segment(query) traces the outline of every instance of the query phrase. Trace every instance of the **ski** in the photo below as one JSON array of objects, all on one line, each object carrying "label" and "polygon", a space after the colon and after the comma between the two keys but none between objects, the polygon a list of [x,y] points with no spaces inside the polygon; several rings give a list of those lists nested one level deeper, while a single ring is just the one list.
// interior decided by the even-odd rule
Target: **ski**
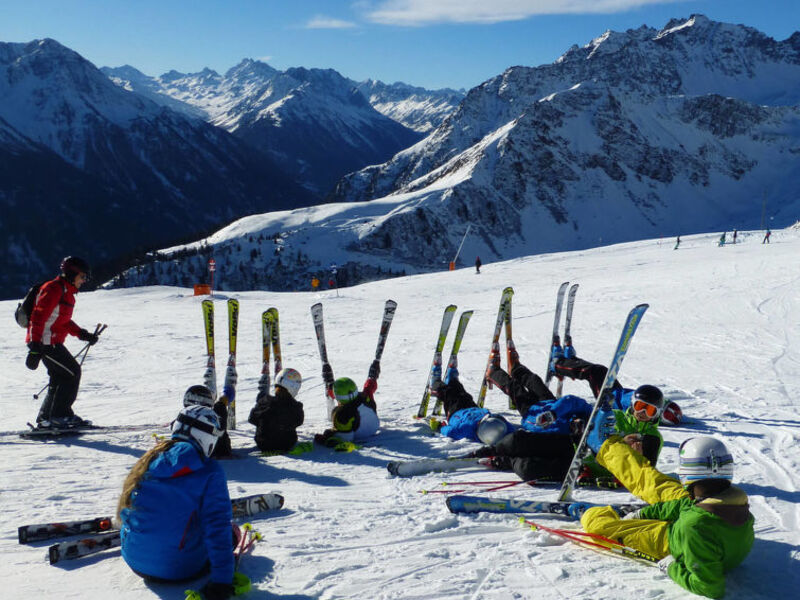
[{"label": "ski", "polygon": [[512,287],[506,287],[502,293],[495,328],[493,335],[489,358],[483,377],[476,404],[482,408],[484,405],[487,390],[491,383],[486,376],[486,372],[489,368],[491,364],[492,351],[499,356],[499,340],[502,329],[505,322],[505,316],[510,307],[511,302],[514,292]]},{"label": "ski", "polygon": [[391,475],[399,477],[411,477],[436,472],[444,472],[482,466],[488,464],[489,458],[454,457],[441,459],[423,459],[412,461],[392,461],[387,464],[387,469]]},{"label": "ski", "polygon": [[49,561],[51,565],[64,560],[70,560],[79,558],[111,548],[119,547],[121,543],[120,530],[114,530],[89,536],[78,540],[63,542],[56,544],[50,546],[48,550]]},{"label": "ski", "polygon": [[29,430],[5,432],[0,433],[0,437],[11,436],[17,436],[26,439],[42,439],[90,434],[101,433],[128,432],[133,432],[168,427],[170,424],[151,424],[110,426],[90,425],[81,427],[67,428],[47,428],[37,427],[28,422]]},{"label": "ski", "polygon": [[333,388],[334,381],[333,372],[328,360],[324,331],[323,311],[323,307],[321,303],[317,303],[311,306],[311,312],[317,340],[320,357],[322,364],[322,375],[325,386],[325,396],[328,419],[332,421],[332,413],[335,407]]},{"label": "ski", "polygon": [[265,512],[282,509],[284,502],[284,495],[274,493],[257,494],[236,498],[231,500],[234,519],[253,516]]},{"label": "ski", "polygon": [[383,315],[376,348],[374,360],[380,362],[384,349],[389,330],[393,321],[397,306],[397,302],[393,300],[387,300],[385,303]]},{"label": "ski", "polygon": [[[548,501],[513,499],[506,499],[464,495],[453,495],[446,499],[447,508],[453,513],[470,513],[481,512],[504,513],[546,513],[570,516],[568,509],[572,502],[568,501]],[[613,507],[621,516],[642,508],[646,504],[614,504]],[[608,504],[594,504],[591,506],[605,506]]]},{"label": "ski", "polygon": [[205,330],[205,334],[207,350],[207,364],[204,376],[204,384],[211,390],[213,398],[216,399],[217,395],[215,357],[214,320],[214,306],[212,300],[206,299],[201,302]]},{"label": "ski", "polygon": [[[110,530],[76,540],[72,540],[55,544],[49,547],[47,551],[51,566],[63,560],[71,560],[120,546],[120,530]],[[230,500],[234,519],[239,519],[282,508],[284,500],[280,494],[271,493],[267,494],[256,494]],[[27,542],[44,540],[63,535],[74,535],[70,533],[57,532],[52,535],[41,537],[34,539],[28,538]],[[36,528],[51,527],[47,525],[27,525],[26,528]],[[90,519],[86,521],[76,521],[72,523],[87,523],[96,521],[96,519]]]},{"label": "ski", "polygon": [[[449,373],[450,369],[456,369],[458,365],[457,357],[467,326],[474,311],[471,310],[462,312],[457,327],[445,373]],[[433,411],[433,415],[441,415],[443,402],[441,398],[437,398]]]},{"label": "ski", "polygon": [[550,346],[548,350],[548,361],[546,367],[546,374],[545,383],[548,387],[554,373],[553,373],[550,367],[552,348],[557,345],[560,345],[560,340],[558,332],[562,309],[569,282],[563,282],[558,289],[551,340]]},{"label": "ski", "polygon": [[234,299],[227,300],[228,316],[228,340],[229,354],[223,388],[223,393],[227,400],[227,430],[236,430],[236,387],[238,377],[236,367],[236,359],[239,315],[239,301]]},{"label": "ski", "polygon": [[275,377],[282,369],[282,355],[280,341],[280,333],[278,308],[272,307],[267,310],[270,315],[272,325],[270,333],[270,341],[272,348],[272,352],[274,364],[274,371]]},{"label": "ski", "polygon": [[18,543],[23,544],[50,539],[58,537],[65,537],[90,533],[99,533],[116,529],[113,518],[110,516],[98,517],[99,518],[42,524],[26,525],[18,527]]},{"label": "ski", "polygon": [[[573,284],[570,288],[567,297],[567,303],[565,317],[565,324],[563,340],[564,344],[564,348],[572,346],[571,325],[575,299],[580,284]],[[557,384],[556,397],[561,397],[563,392],[563,378],[559,378]]]},{"label": "ski", "polygon": [[[518,361],[518,357],[513,340],[512,329],[512,306],[510,298],[504,316],[504,323],[506,343],[507,367],[507,371],[510,376],[513,368]],[[511,394],[508,394],[508,406],[510,410],[515,411],[516,407]]]},{"label": "ski", "polygon": [[[65,537],[87,533],[98,533],[113,530],[117,528],[114,517],[108,516],[70,521],[28,525],[18,527],[18,535],[19,543],[22,544],[61,537]],[[273,493],[256,494],[232,499],[231,502],[234,520],[282,508],[284,503],[284,498],[281,494]]]},{"label": "ski", "polygon": [[444,310],[439,333],[437,339],[435,350],[422,399],[416,415],[417,418],[423,418],[426,416],[430,399],[430,391],[432,380],[438,367],[439,376],[441,374],[442,354],[448,332],[457,307],[454,305],[448,305]]},{"label": "ski", "polygon": [[587,437],[594,424],[595,417],[601,404],[606,402],[605,396],[610,390],[617,378],[619,370],[628,350],[632,339],[643,316],[649,305],[644,303],[636,306],[629,312],[622,330],[621,336],[611,361],[605,378],[592,410],[588,418],[582,435],[574,456],[563,483],[558,497],[559,501],[569,500],[577,478],[581,470],[583,460],[587,452]]},{"label": "ski", "polygon": [[258,388],[259,394],[269,394],[270,388],[270,354],[272,335],[272,331],[274,323],[274,314],[268,309],[262,313],[262,369],[260,378],[258,384]]}]

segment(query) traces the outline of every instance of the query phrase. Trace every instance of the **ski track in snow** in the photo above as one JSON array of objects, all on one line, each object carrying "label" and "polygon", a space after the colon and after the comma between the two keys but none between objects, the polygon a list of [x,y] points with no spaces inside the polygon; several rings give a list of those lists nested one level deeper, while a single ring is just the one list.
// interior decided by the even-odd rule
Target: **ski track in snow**
[{"label": "ski track in snow", "polygon": [[[253,523],[265,536],[240,567],[254,582],[248,598],[493,599],[695,598],[652,567],[587,549],[520,524],[516,515],[450,515],[444,504],[445,494],[420,494],[420,490],[442,489],[439,482],[512,480],[515,476],[479,469],[392,479],[384,468],[388,461],[461,454],[473,445],[432,436],[425,420],[414,421],[444,305],[455,302],[461,310],[475,309],[458,358],[461,377],[470,392],[477,393],[502,288],[512,284],[515,343],[523,362],[539,373],[546,363],[556,288],[563,279],[580,283],[572,330],[579,356],[607,363],[627,311],[638,302],[650,303],[619,377],[626,387],[653,382],[682,407],[688,421],[678,427],[661,427],[666,441],[658,468],[674,474],[679,442],[693,434],[722,437],[736,458],[735,481],[748,493],[756,523],[756,543],[745,564],[728,575],[727,599],[794,598],[800,585],[800,399],[800,277],[797,273],[800,230],[774,231],[771,245],[761,245],[761,234],[741,235],[741,244],[717,249],[718,233],[684,237],[680,248],[653,240],[484,265],[478,277],[472,268],[385,281],[324,293],[220,292],[216,299],[218,383],[222,382],[227,351],[224,299],[240,299],[238,424],[231,441],[242,458],[223,462],[232,496],[275,490],[286,494],[285,509]],[[20,546],[15,535],[18,525],[112,514],[127,470],[166,428],[143,431],[118,431],[45,442],[0,435],[0,541],[3,596],[15,599],[182,599],[189,585],[144,584],[121,560],[119,549],[49,567],[45,554],[49,541]],[[86,359],[76,412],[103,425],[167,423],[179,412],[184,388],[201,381],[206,359],[199,300],[186,289],[154,287],[79,294],[74,320],[85,328],[101,321],[110,325]],[[386,345],[377,399],[383,429],[359,451],[341,454],[321,448],[299,456],[263,457],[255,450],[247,415],[254,402],[261,365],[260,313],[271,305],[280,309],[283,363],[302,372],[306,421],[299,434],[304,441],[326,427],[320,365],[309,309],[314,302],[323,301],[329,358],[335,374],[363,381],[373,356],[383,301],[395,298],[399,305]],[[46,370],[25,370],[24,333],[11,321],[15,302],[5,301],[0,326],[0,366],[6,381],[0,402],[5,431],[24,429],[40,404],[30,396],[46,382]],[[496,492],[501,497],[553,499],[557,488],[515,486]],[[600,502],[632,500],[627,492],[578,489],[576,499]],[[509,415],[505,397],[492,389],[485,406]],[[577,525],[551,514],[532,517],[535,521],[567,528]],[[590,394],[585,383],[566,381],[563,393]],[[67,345],[75,352],[83,346],[73,338]],[[449,353],[456,318],[444,353]]]}]

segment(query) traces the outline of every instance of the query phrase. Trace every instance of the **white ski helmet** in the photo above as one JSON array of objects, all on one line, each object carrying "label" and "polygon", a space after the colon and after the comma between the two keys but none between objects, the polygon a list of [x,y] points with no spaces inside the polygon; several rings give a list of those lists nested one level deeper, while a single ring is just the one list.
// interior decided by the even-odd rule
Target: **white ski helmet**
[{"label": "white ski helmet", "polygon": [[172,439],[176,439],[195,442],[207,457],[211,455],[219,438],[223,433],[218,417],[211,407],[197,405],[183,408],[172,425]]},{"label": "white ski helmet", "polygon": [[277,375],[275,381],[275,385],[283,388],[295,399],[302,383],[302,378],[300,374],[297,370],[290,368],[283,368]]},{"label": "white ski helmet", "polygon": [[679,447],[679,468],[678,473],[681,481],[684,485],[705,479],[725,479],[731,481],[733,474],[733,458],[723,443],[715,438],[703,436],[686,439]]},{"label": "white ski helmet", "polygon": [[505,436],[508,431],[508,423],[501,417],[496,415],[488,414],[480,420],[477,429],[477,437],[483,444],[491,446],[497,443]]},{"label": "white ski helmet", "polygon": [[207,386],[203,385],[194,385],[187,389],[184,395],[183,402],[184,407],[187,407],[197,405],[212,407],[214,402],[213,394]]}]

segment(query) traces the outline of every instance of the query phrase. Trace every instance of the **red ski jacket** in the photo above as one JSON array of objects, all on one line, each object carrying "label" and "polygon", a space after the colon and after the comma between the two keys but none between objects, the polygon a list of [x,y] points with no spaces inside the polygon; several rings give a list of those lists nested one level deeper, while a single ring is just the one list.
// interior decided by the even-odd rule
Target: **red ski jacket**
[{"label": "red ski jacket", "polygon": [[26,337],[26,344],[32,341],[41,342],[46,345],[63,344],[68,333],[77,337],[81,328],[71,320],[75,303],[76,287],[65,279],[60,276],[44,283],[41,287],[32,311]]}]

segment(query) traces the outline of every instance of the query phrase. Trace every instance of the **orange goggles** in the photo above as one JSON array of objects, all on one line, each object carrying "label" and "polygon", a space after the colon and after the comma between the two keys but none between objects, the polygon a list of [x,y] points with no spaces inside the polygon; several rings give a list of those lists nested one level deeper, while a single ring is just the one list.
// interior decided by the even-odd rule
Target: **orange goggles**
[{"label": "orange goggles", "polygon": [[639,413],[644,412],[649,419],[652,419],[656,417],[659,411],[658,407],[639,399],[634,399],[632,403],[632,408],[635,413]]}]

